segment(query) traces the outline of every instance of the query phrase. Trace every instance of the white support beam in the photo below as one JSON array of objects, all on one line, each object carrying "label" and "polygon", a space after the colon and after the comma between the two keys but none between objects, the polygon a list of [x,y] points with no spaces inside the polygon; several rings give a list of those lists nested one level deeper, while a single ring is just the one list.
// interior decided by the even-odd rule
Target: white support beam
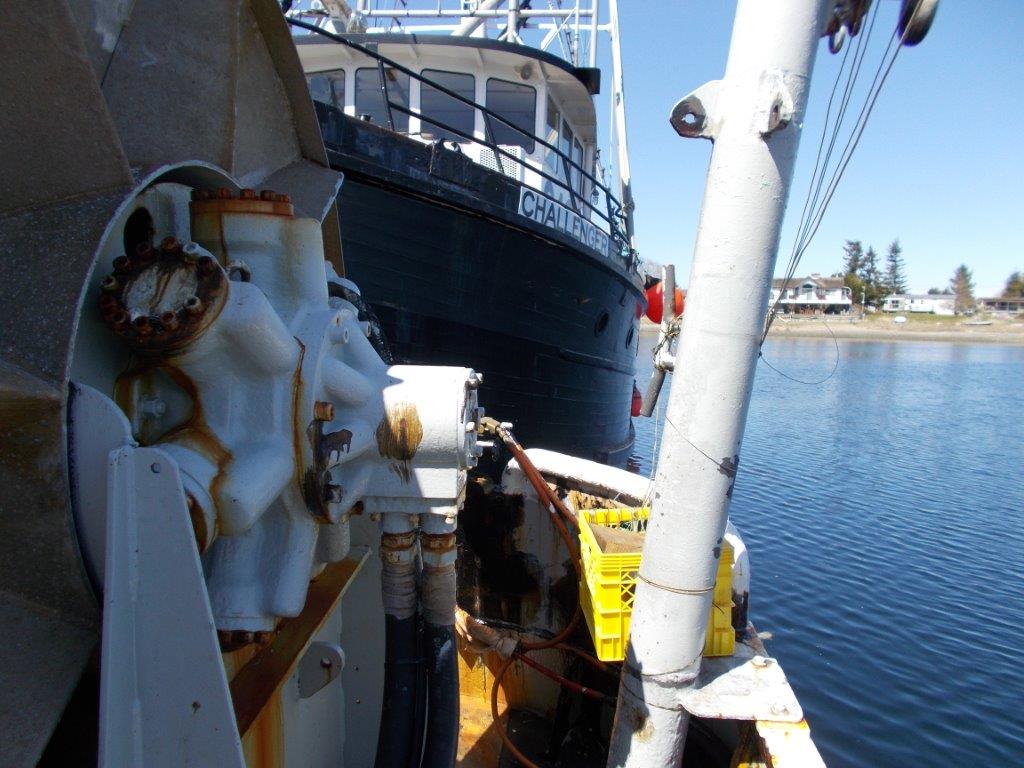
[{"label": "white support beam", "polygon": [[202,569],[177,465],[165,452],[154,448],[127,447],[112,451],[109,462],[100,706],[99,765],[103,768],[126,766],[210,766],[244,768],[244,759]]}]

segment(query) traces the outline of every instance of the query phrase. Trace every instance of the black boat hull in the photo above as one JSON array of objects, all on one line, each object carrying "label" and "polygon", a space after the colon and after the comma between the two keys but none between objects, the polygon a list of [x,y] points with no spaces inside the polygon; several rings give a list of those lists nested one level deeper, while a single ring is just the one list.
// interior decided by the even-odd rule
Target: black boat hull
[{"label": "black boat hull", "polygon": [[[618,465],[624,464],[632,446],[633,434],[630,413],[638,332],[637,308],[643,297],[635,282],[594,254],[567,244],[492,206],[472,205],[472,195],[439,194],[436,185],[418,183],[413,172],[404,173],[392,147],[386,174],[341,152],[331,151],[331,163],[347,173],[339,199],[342,242],[347,276],[355,282],[379,319],[397,362],[471,366],[485,375],[479,397],[489,416],[514,423],[516,435],[526,447],[542,447]],[[431,147],[399,145],[398,149],[430,151]],[[387,136],[373,134],[375,141],[387,141]]]}]

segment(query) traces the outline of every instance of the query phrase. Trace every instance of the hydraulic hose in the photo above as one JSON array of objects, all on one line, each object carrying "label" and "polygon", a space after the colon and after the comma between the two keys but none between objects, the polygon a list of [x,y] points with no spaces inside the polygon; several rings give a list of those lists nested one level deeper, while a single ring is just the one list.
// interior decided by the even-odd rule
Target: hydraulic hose
[{"label": "hydraulic hose", "polygon": [[[385,614],[385,664],[382,708],[375,763],[375,768],[408,768],[413,758],[413,731],[415,719],[418,668],[423,664],[418,639],[416,609],[417,599],[414,556],[415,550],[415,532],[408,530],[397,533],[383,533],[381,537],[382,581],[382,592]],[[400,522],[399,515],[389,517]]]},{"label": "hydraulic hose", "polygon": [[428,706],[429,712],[421,768],[453,768],[457,752],[460,714],[457,648],[454,627],[426,623],[424,637],[427,654],[427,671],[429,683]]},{"label": "hydraulic hose", "polygon": [[414,694],[413,722],[412,727],[410,757],[408,764],[409,768],[419,768],[423,749],[427,715],[427,704],[428,686],[425,639],[424,634],[425,630],[422,615],[417,616],[417,658],[422,661],[416,665],[416,676]]},{"label": "hydraulic hose", "polygon": [[448,523],[438,516],[427,516],[424,523],[421,547],[423,566],[421,585],[421,601],[424,623],[424,645],[427,655],[428,713],[421,768],[453,768],[457,753],[459,729],[459,685],[457,648],[455,630],[456,592],[456,542],[454,521]]}]

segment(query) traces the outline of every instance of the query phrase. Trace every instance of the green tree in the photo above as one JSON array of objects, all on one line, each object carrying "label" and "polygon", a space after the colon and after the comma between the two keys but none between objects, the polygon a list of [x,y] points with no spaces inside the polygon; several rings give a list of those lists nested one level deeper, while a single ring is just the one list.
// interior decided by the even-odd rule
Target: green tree
[{"label": "green tree", "polygon": [[862,283],[866,302],[870,304],[877,304],[884,296],[886,292],[878,265],[878,258],[874,248],[869,246],[860,263],[859,277]]},{"label": "green tree", "polygon": [[859,302],[862,296],[863,284],[858,274],[860,269],[863,256],[863,250],[860,241],[847,240],[844,246],[844,262],[842,276],[844,281],[844,285],[850,289],[854,302]]},{"label": "green tree", "polygon": [[941,295],[947,292],[943,288],[933,287],[928,289],[927,294],[930,295]]},{"label": "green tree", "polygon": [[955,271],[950,281],[950,292],[955,295],[955,312],[961,313],[973,308],[975,302],[973,294],[974,289],[973,276],[972,272],[966,265],[962,264]]},{"label": "green tree", "polygon": [[902,250],[898,238],[890,244],[887,255],[887,266],[885,278],[886,289],[889,293],[896,294],[903,294],[907,292],[907,284],[904,263],[902,256]]},{"label": "green tree", "polygon": [[1024,274],[1020,271],[1015,271],[1008,278],[1002,294],[1003,298],[1020,298],[1024,297]]},{"label": "green tree", "polygon": [[845,259],[843,273],[845,275],[858,274],[860,269],[863,256],[863,249],[860,241],[847,240],[844,246]]}]

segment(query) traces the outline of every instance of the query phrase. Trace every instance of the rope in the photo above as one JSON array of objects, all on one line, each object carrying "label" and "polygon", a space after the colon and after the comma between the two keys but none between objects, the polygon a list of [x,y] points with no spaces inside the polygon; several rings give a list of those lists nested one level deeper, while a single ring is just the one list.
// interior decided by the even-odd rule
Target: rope
[{"label": "rope", "polygon": [[646,577],[641,573],[637,572],[637,579],[646,583],[651,586],[661,590],[677,594],[690,595],[701,595],[714,591],[714,584],[710,587],[694,590],[672,587],[655,581]]}]

